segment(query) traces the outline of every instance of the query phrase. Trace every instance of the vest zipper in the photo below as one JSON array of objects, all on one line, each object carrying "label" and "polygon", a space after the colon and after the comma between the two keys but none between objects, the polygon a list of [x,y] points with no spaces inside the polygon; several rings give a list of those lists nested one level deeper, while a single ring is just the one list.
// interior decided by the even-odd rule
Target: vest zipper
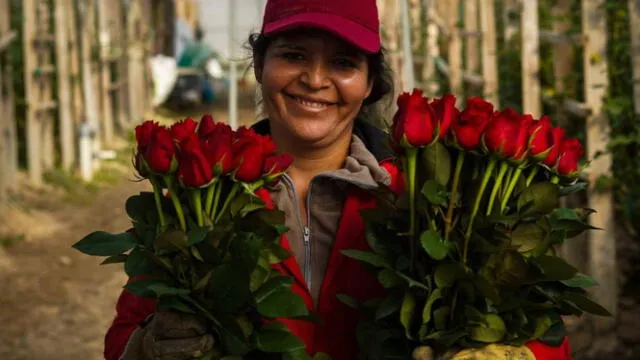
[{"label": "vest zipper", "polygon": [[303,225],[301,212],[300,214],[298,196],[292,180],[287,173],[283,177],[290,187],[293,193],[293,197],[295,205],[295,212],[300,228],[302,228],[303,243],[305,252],[304,261],[302,268],[303,276],[309,291],[311,291],[312,285],[312,256],[311,233],[309,224],[310,222],[310,204],[311,184],[310,186],[306,200],[307,208],[307,225]]}]

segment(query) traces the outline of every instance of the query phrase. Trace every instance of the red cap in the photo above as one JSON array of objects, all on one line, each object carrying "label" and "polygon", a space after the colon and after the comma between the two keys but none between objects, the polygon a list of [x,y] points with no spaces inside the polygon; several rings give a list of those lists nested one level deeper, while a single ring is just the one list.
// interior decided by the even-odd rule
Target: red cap
[{"label": "red cap", "polygon": [[312,27],[328,31],[336,35],[359,48],[366,53],[377,53],[381,47],[379,32],[379,21],[376,0],[268,0],[265,9],[262,33],[267,36],[286,30],[304,27]]}]

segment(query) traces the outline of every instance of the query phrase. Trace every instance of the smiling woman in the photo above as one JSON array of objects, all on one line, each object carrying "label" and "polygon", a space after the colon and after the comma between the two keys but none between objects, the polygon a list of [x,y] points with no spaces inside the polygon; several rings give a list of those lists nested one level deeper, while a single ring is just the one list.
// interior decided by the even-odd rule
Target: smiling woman
[{"label": "smiling woman", "polygon": [[[393,94],[391,75],[380,42],[378,12],[375,0],[267,0],[262,31],[249,37],[256,79],[260,85],[266,118],[253,126],[256,133],[271,135],[279,151],[293,155],[294,162],[270,194],[270,201],[285,213],[285,224],[288,229],[280,245],[293,254],[277,270],[294,278],[293,291],[303,298],[307,307],[319,318],[318,323],[284,319],[280,321],[304,342],[307,354],[326,353],[334,360],[356,360],[360,350],[356,334],[360,313],[339,300],[340,293],[361,302],[386,295],[380,283],[357,261],[342,255],[344,249],[368,250],[361,210],[375,206],[375,196],[369,192],[383,185],[400,192],[403,182],[399,169],[390,162],[392,153],[387,147],[385,133],[368,122],[383,118],[375,106],[384,104],[385,96]],[[155,302],[123,291],[117,306],[117,316],[106,337],[105,355],[108,360],[126,359],[185,359],[217,349],[221,354],[229,354],[228,346],[199,319],[189,315],[157,311]]]}]

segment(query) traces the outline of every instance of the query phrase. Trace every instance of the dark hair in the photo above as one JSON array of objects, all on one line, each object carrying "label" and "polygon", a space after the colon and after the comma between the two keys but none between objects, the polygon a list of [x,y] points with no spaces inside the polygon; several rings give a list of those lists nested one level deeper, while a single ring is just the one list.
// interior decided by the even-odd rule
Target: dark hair
[{"label": "dark hair", "polygon": [[[387,124],[383,115],[389,107],[391,99],[394,93],[393,73],[385,57],[386,50],[381,49],[378,53],[366,55],[368,63],[369,76],[373,83],[372,90],[369,96],[364,100],[363,105],[357,118],[381,127]],[[247,47],[252,55],[252,66],[256,66],[255,59],[264,59],[267,49],[274,38],[265,36],[261,33],[253,33],[248,37]]]}]

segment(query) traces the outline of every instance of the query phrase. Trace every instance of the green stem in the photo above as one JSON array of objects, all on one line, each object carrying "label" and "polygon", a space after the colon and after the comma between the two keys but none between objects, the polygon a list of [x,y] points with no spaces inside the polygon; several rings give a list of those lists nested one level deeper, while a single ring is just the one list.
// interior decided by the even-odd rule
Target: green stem
[{"label": "green stem", "polygon": [[164,217],[164,211],[162,211],[162,187],[153,177],[149,177],[149,181],[151,181],[151,185],[153,188],[153,198],[156,203],[156,210],[158,213],[158,218],[160,221],[160,227],[164,233],[167,227],[167,222]]},{"label": "green stem", "polygon": [[416,207],[415,191],[416,183],[416,170],[418,150],[417,148],[407,149],[407,175],[409,195],[410,217],[410,227],[409,231],[410,239],[410,261],[412,271],[414,266],[416,247],[416,215],[415,211]]},{"label": "green stem", "polygon": [[500,165],[499,171],[491,193],[489,198],[489,202],[486,211],[486,215],[488,216],[491,214],[494,202],[497,195],[498,191],[502,186],[502,181],[509,167],[509,165],[506,161],[502,161]]},{"label": "green stem", "polygon": [[495,157],[491,157],[488,164],[487,168],[485,170],[482,181],[474,202],[467,229],[465,233],[465,239],[463,251],[463,257],[462,261],[465,265],[467,261],[468,245],[469,241],[473,228],[473,224],[479,208],[480,203],[489,180],[497,163],[497,159]]},{"label": "green stem", "polygon": [[553,175],[555,176],[552,176],[551,181],[552,184],[558,184],[560,179],[557,175]]},{"label": "green stem", "polygon": [[540,166],[535,165],[527,177],[526,182],[527,183],[525,183],[527,187],[529,186],[537,174],[539,170]]},{"label": "green stem", "polygon": [[456,165],[454,172],[450,201],[445,220],[445,240],[449,240],[449,236],[452,229],[453,215],[459,184],[460,176],[464,161],[465,155],[465,151],[459,151],[457,158]]},{"label": "green stem", "polygon": [[513,191],[521,176],[523,171],[523,167],[518,167],[514,172],[512,177],[508,183],[508,186],[500,206],[500,213],[503,214],[507,204],[513,192]]},{"label": "green stem", "polygon": [[164,177],[168,189],[169,195],[176,211],[181,229],[185,232],[187,231],[186,227],[186,223],[182,206],[178,198],[174,184],[173,178],[169,175]]},{"label": "green stem", "polygon": [[204,209],[207,217],[211,218],[211,213],[212,209],[211,209],[213,202],[215,190],[217,183],[219,179],[217,178],[212,182],[207,189],[205,201],[205,205]]},{"label": "green stem", "polygon": [[[511,181],[514,174],[514,169],[516,169],[515,167],[511,166],[509,166],[504,178],[504,184],[510,184]],[[505,196],[507,191],[507,187],[502,187],[501,190],[500,195],[503,199]]]},{"label": "green stem", "polygon": [[218,223],[221,217],[225,212],[230,204],[232,199],[234,198],[237,192],[241,187],[241,183],[235,183],[232,187],[231,191],[230,192],[227,196],[223,205],[218,214],[216,215],[214,223]]},{"label": "green stem", "polygon": [[194,189],[189,189],[190,193],[192,205],[192,207],[196,216],[197,225],[200,227],[204,226],[204,222],[202,205],[201,192],[199,188]]},{"label": "green stem", "polygon": [[210,209],[210,217],[212,221],[215,219],[219,202],[220,196],[224,183],[221,178],[215,185],[216,187],[215,191],[215,195],[213,203]]}]

